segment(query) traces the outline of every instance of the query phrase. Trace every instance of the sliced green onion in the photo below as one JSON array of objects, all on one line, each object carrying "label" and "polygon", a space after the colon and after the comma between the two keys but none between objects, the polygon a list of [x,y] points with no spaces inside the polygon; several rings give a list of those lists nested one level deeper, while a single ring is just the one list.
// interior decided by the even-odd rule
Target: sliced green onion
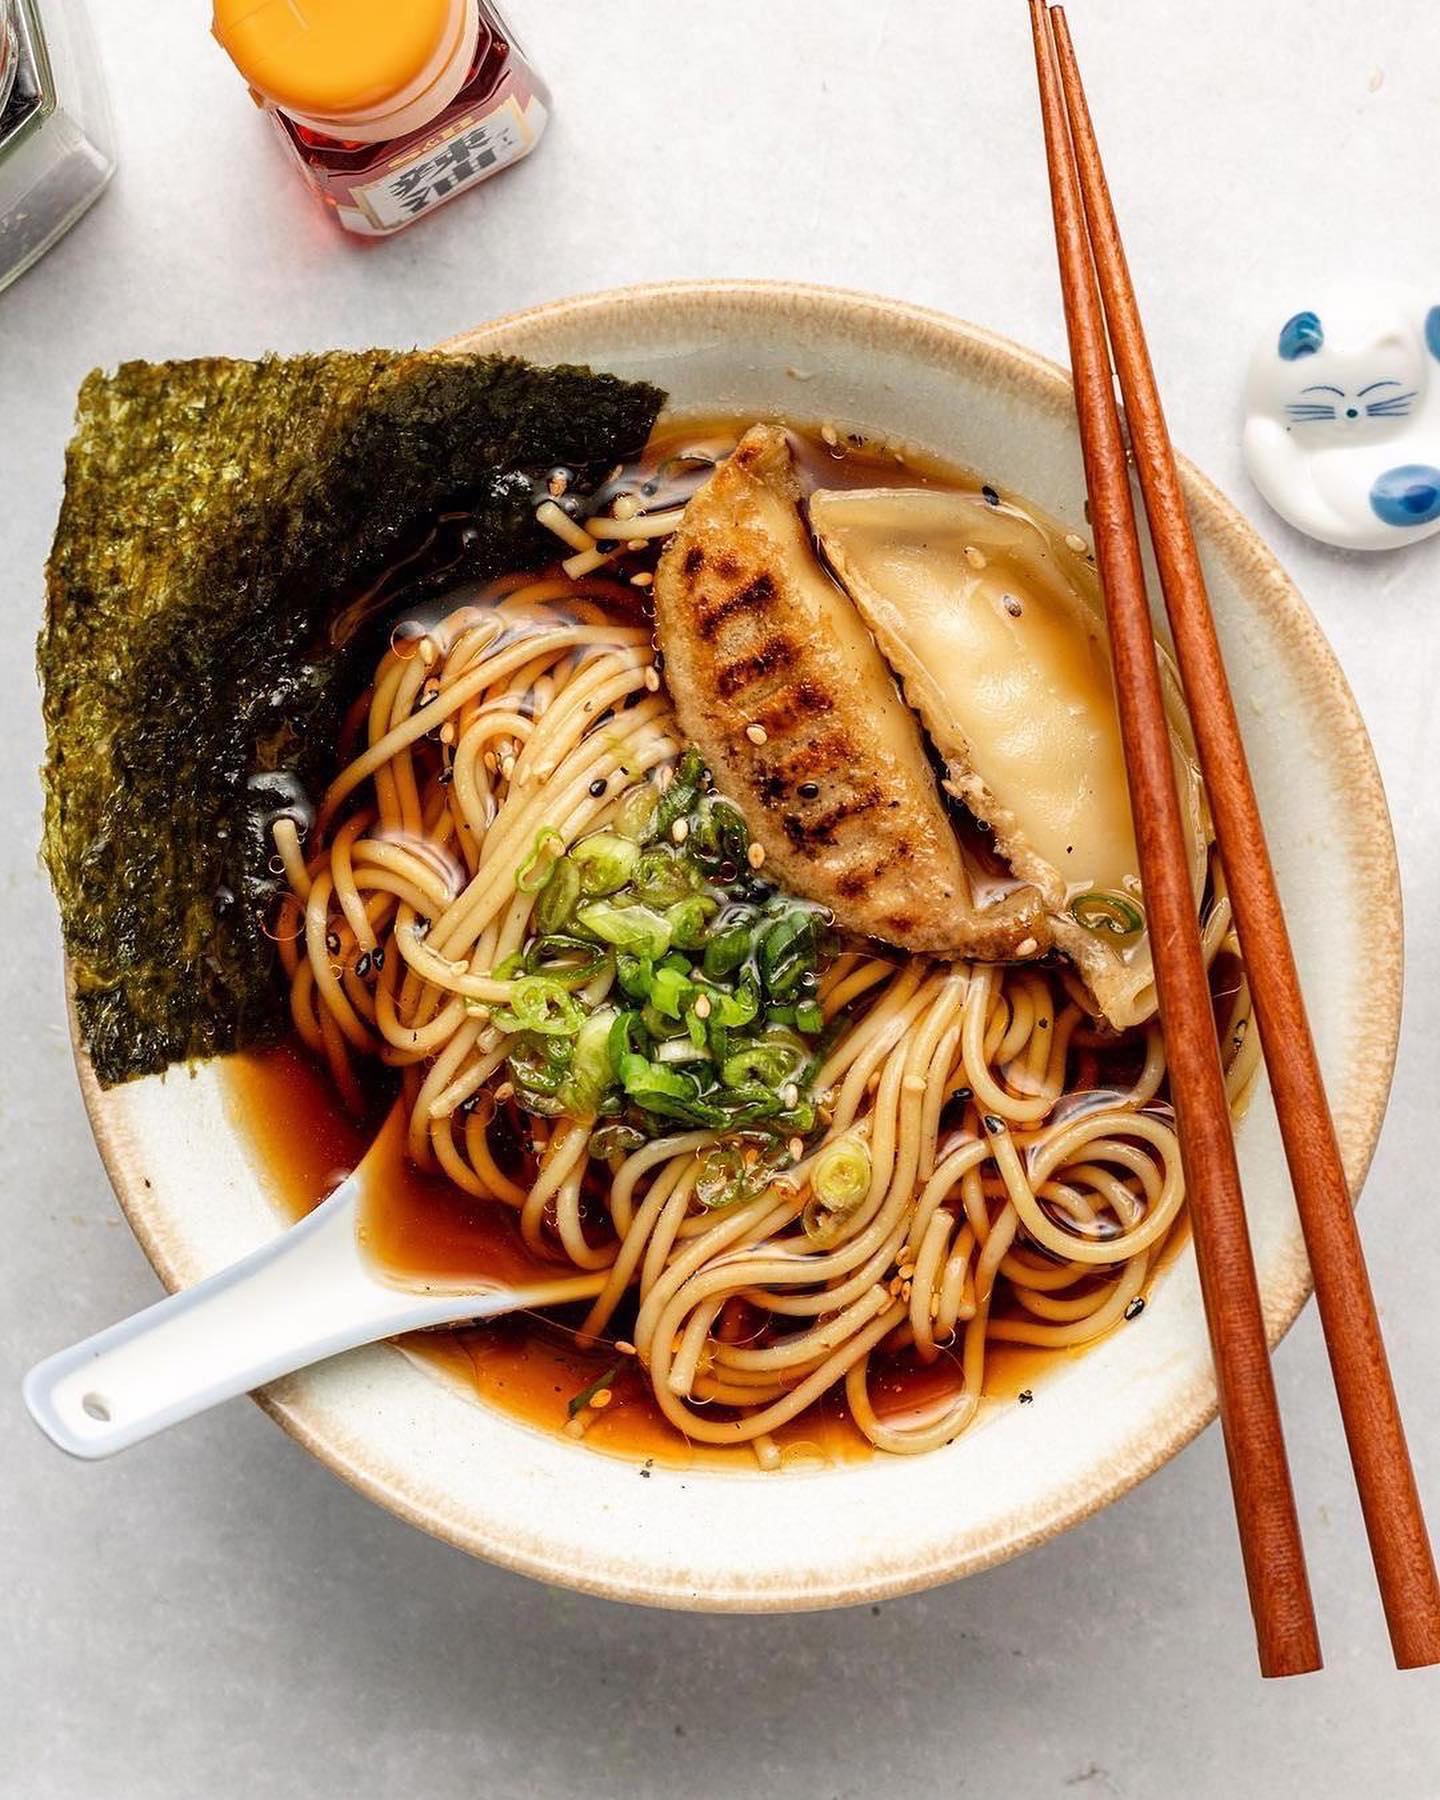
[{"label": "sliced green onion", "polygon": [[578,921],[603,941],[640,957],[658,958],[668,950],[671,939],[670,927],[664,917],[645,905],[621,905],[609,900],[599,900],[579,909]]},{"label": "sliced green onion", "polygon": [[566,850],[562,834],[552,826],[544,826],[537,833],[530,853],[516,872],[516,885],[522,893],[531,894],[540,891],[550,878],[555,862]]},{"label": "sliced green onion", "polygon": [[533,917],[536,929],[542,936],[558,932],[568,923],[581,891],[580,871],[568,855],[562,855],[555,859],[549,876],[536,901]]},{"label": "sliced green onion", "polygon": [[872,1162],[868,1146],[861,1138],[843,1137],[827,1147],[817,1156],[811,1172],[811,1184],[814,1195],[827,1210],[843,1214],[855,1210],[868,1195],[872,1177]]},{"label": "sliced green onion", "polygon": [[524,954],[525,974],[546,976],[572,992],[590,982],[607,967],[612,953],[606,948],[591,941],[562,934],[551,934],[535,940]]},{"label": "sliced green onion", "polygon": [[573,1419],[587,1407],[598,1393],[612,1384],[619,1374],[621,1365],[617,1363],[605,1371],[573,1397],[567,1404],[567,1415]]},{"label": "sliced green onion", "polygon": [[645,849],[638,858],[630,883],[637,897],[659,907],[664,907],[682,901],[696,892],[697,882],[696,871],[681,850],[674,846],[657,844]]},{"label": "sliced green onion", "polygon": [[493,1020],[500,1029],[507,1032],[535,1032],[545,1036],[574,1036],[586,1018],[583,1010],[558,980],[544,976],[522,976],[513,985],[509,1005],[495,1010]]},{"label": "sliced green onion", "polygon": [[705,974],[715,980],[723,979],[738,970],[752,954],[758,913],[753,907],[726,907],[719,916],[705,946],[703,965]]},{"label": "sliced green onion", "polygon": [[696,895],[673,904],[666,909],[665,917],[670,929],[672,943],[681,949],[698,950],[705,946],[709,920],[717,910],[717,902],[707,897]]},{"label": "sliced green onion", "polygon": [[654,817],[660,798],[658,791],[650,781],[643,781],[625,791],[617,802],[613,816],[613,829],[621,835],[638,843],[644,840]]},{"label": "sliced green onion", "polygon": [[675,768],[673,778],[657,806],[648,834],[650,838],[667,836],[673,824],[692,810],[702,791],[706,770],[700,752],[692,747],[684,752]]},{"label": "sliced green onion", "polygon": [[608,1052],[608,1042],[615,1015],[612,1009],[600,1008],[584,1021],[575,1039],[568,1075],[562,1094],[568,1115],[580,1121],[592,1120],[613,1083],[614,1076]]},{"label": "sliced green onion", "polygon": [[825,1022],[822,1009],[818,1003],[812,1000],[802,1002],[795,1008],[795,1023],[798,1030],[808,1035],[817,1035],[823,1031]]},{"label": "sliced green onion", "polygon": [[707,1209],[715,1210],[754,1198],[768,1186],[774,1174],[774,1164],[764,1156],[766,1140],[754,1137],[717,1146],[703,1155],[693,1190],[696,1202]]},{"label": "sliced green onion", "polygon": [[667,962],[655,971],[648,997],[649,1003],[656,1012],[671,1020],[680,1021],[686,1004],[694,991],[694,984]]},{"label": "sliced green onion", "polygon": [[787,1041],[782,1035],[777,1034],[741,1047],[726,1059],[721,1072],[726,1087],[739,1088],[755,1082],[775,1091],[794,1078],[809,1056],[806,1048],[794,1040]]},{"label": "sliced green onion", "polygon": [[589,1141],[589,1152],[592,1157],[607,1161],[613,1156],[625,1156],[644,1146],[648,1140],[646,1134],[635,1126],[618,1121],[614,1121],[601,1126],[592,1134]]},{"label": "sliced green onion", "polygon": [[799,984],[802,976],[813,971],[818,959],[817,924],[814,911],[802,905],[796,905],[783,912],[764,932],[759,942],[758,957],[761,975],[766,991],[772,999],[782,1000],[790,996]]},{"label": "sliced green onion", "polygon": [[630,881],[641,854],[638,845],[627,837],[601,832],[581,841],[570,848],[569,859],[578,869],[581,892],[588,896],[612,895]]},{"label": "sliced green onion", "polygon": [[1134,940],[1145,931],[1145,918],[1141,906],[1127,895],[1113,890],[1095,890],[1078,897],[1071,905],[1071,915],[1082,928],[1096,935],[1106,935],[1123,942]]},{"label": "sliced green onion", "polygon": [[721,798],[702,799],[692,820],[686,843],[687,850],[700,867],[708,872],[717,870],[728,864],[736,874],[745,866],[750,838],[743,816],[736,807]]}]

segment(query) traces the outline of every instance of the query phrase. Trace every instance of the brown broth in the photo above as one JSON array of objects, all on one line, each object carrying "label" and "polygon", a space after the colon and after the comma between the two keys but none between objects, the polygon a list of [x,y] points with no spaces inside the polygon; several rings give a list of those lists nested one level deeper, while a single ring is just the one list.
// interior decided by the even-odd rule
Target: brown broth
[{"label": "brown broth", "polygon": [[[605,1374],[614,1399],[591,1417],[583,1444],[610,1454],[672,1466],[755,1469],[750,1447],[715,1447],[686,1441],[659,1412],[642,1369],[607,1343],[582,1350],[574,1335],[584,1309],[538,1314],[524,1313],[462,1329],[413,1334],[399,1341],[407,1353],[495,1409],[552,1434],[566,1430],[570,1401]],[[389,1101],[377,1083],[369,1112],[359,1120],[348,1115],[327,1074],[294,1042],[231,1058],[223,1064],[229,1106],[270,1194],[289,1221],[303,1217],[367,1155]],[[563,1273],[558,1264],[538,1260],[522,1242],[514,1213],[502,1202],[476,1201],[443,1178],[424,1174],[399,1155],[390,1157],[368,1188],[361,1229],[369,1253],[401,1277],[455,1281],[483,1277],[521,1282]],[[941,487],[975,494],[982,478],[936,460],[849,433],[831,447],[819,433],[791,429],[803,487]],[[654,480],[650,505],[686,497],[706,471],[668,476],[660,466],[689,450],[725,455],[744,429],[733,420],[693,418],[663,425],[640,460],[601,493]],[[829,1465],[867,1458],[872,1447],[851,1421],[842,1392],[832,1392],[775,1435],[785,1467]],[[871,1397],[881,1417],[896,1418],[958,1393],[964,1384],[958,1357],[947,1351],[927,1367],[906,1354],[872,1373]],[[1027,1399],[1044,1378],[1084,1351],[993,1344],[988,1348],[982,1413]],[[977,883],[992,891],[1009,883],[980,827],[960,821],[963,846]],[[385,578],[360,599],[366,614],[387,600],[400,606],[399,582]],[[1059,559],[1062,532],[1051,520],[1035,517]],[[1183,1237],[1176,1231],[1163,1256],[1167,1262]],[[652,551],[633,566],[652,567]]]},{"label": "brown broth", "polygon": [[[407,1353],[495,1409],[552,1434],[565,1431],[569,1401],[618,1364],[612,1405],[594,1417],[582,1441],[587,1447],[662,1466],[755,1469],[753,1451],[688,1442],[663,1418],[641,1371],[607,1344],[583,1350],[573,1338],[579,1315],[524,1313],[462,1329],[409,1334],[399,1341]],[[291,1223],[309,1213],[364,1157],[385,1110],[379,1103],[363,1121],[349,1116],[324,1070],[299,1046],[290,1043],[229,1058],[222,1065],[230,1112],[280,1213]],[[365,1215],[368,1247],[388,1268],[415,1277],[524,1279],[556,1272],[556,1265],[537,1261],[521,1242],[511,1211],[501,1203],[476,1202],[442,1179],[426,1175],[402,1159],[388,1168]],[[851,1420],[842,1395],[833,1392],[776,1435],[785,1467],[831,1465],[865,1459],[873,1450]],[[881,1417],[894,1417],[961,1390],[959,1359],[947,1353],[930,1366],[899,1359],[872,1379],[872,1398]],[[984,1411],[1013,1403],[1081,1351],[992,1344],[987,1351]]]}]

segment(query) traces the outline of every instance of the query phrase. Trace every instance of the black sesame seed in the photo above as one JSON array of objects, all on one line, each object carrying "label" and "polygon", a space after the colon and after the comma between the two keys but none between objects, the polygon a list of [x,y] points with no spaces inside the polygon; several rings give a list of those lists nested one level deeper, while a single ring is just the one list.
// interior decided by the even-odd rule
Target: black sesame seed
[{"label": "black sesame seed", "polygon": [[807,781],[799,785],[798,792],[801,798],[813,799],[818,797],[820,791],[819,784],[813,781]]},{"label": "black sesame seed", "polygon": [[1130,1301],[1123,1312],[1125,1320],[1132,1320],[1137,1317],[1143,1312],[1146,1303],[1144,1297],[1136,1294]]},{"label": "black sesame seed", "polygon": [[596,777],[589,785],[589,792],[592,797],[599,797],[605,793],[608,785],[606,777]]},{"label": "black sesame seed", "polygon": [[385,952],[383,946],[377,948],[373,954],[372,963],[374,970],[378,973],[383,971],[385,964]]},{"label": "black sesame seed", "polygon": [[1033,1391],[1028,1388],[1021,1391],[1018,1396],[1019,1401],[1021,1405],[1031,1404],[1034,1398]]},{"label": "black sesame seed", "polygon": [[982,497],[987,504],[993,507],[999,505],[999,494],[993,486],[986,484],[982,488]]},{"label": "black sesame seed", "polygon": [[362,952],[355,965],[355,974],[362,979],[370,973],[372,959],[369,953]]},{"label": "black sesame seed", "polygon": [[984,1114],[983,1123],[987,1131],[993,1134],[1001,1132],[1005,1129],[1005,1123],[999,1116],[992,1114]]},{"label": "black sesame seed", "polygon": [[951,1096],[952,1101],[963,1104],[969,1102],[973,1097],[973,1091],[967,1086],[961,1086],[954,1090]]},{"label": "black sesame seed", "polygon": [[340,941],[338,933],[332,930],[327,932],[325,942],[327,951],[333,956],[338,954],[340,949]]}]

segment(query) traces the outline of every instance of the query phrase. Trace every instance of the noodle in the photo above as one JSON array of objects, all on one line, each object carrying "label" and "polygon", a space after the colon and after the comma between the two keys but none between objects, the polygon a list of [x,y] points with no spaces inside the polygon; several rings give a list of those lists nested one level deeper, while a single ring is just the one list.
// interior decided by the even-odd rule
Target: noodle
[{"label": "noodle", "polygon": [[[632,1347],[664,1416],[690,1439],[753,1446],[762,1468],[781,1462],[774,1434],[830,1390],[843,1393],[855,1425],[881,1450],[913,1454],[950,1441],[978,1416],[990,1346],[1006,1342],[1057,1348],[1093,1340],[1133,1309],[1181,1217],[1183,1184],[1157,1023],[1121,1038],[1094,1024],[1084,991],[1068,967],[937,964],[845,950],[822,972],[816,999],[831,1034],[812,1087],[820,1124],[754,1192],[708,1210],[700,1176],[725,1134],[682,1127],[630,1151],[592,1149],[595,1124],[561,1116],[544,1124],[521,1113],[505,1065],[514,1039],[498,1021],[520,984],[506,963],[532,939],[535,898],[519,875],[528,860],[613,826],[626,795],[645,782],[662,789],[682,750],[647,628],[608,623],[605,610],[633,619],[633,595],[617,582],[513,578],[493,603],[459,610],[421,636],[393,640],[349,722],[361,741],[325,795],[307,845],[289,818],[273,829],[288,888],[277,930],[296,1030],[352,1106],[361,1106],[360,1064],[379,1058],[403,1071],[409,1155],[471,1195],[511,1208],[531,1252],[588,1283],[582,1343],[602,1337],[633,1302]],[[1259,1049],[1242,976],[1220,1013],[1231,1103],[1240,1105],[1254,1078]],[[948,1356],[959,1380],[899,1414],[885,1404],[884,1373],[900,1360],[943,1369]],[[847,1207],[825,1205],[815,1184],[817,1165],[833,1151],[849,1157],[858,1195]],[[1218,868],[1204,934],[1207,960],[1238,954]],[[613,956],[578,991],[594,1009],[615,981]],[[649,526],[592,520],[590,537],[651,535]]]}]

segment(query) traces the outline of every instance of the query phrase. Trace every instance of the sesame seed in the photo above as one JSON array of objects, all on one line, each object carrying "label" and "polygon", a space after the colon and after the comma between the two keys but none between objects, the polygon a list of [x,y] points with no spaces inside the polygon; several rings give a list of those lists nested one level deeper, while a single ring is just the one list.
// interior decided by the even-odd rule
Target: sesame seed
[{"label": "sesame seed", "polygon": [[500,765],[500,771],[504,779],[508,781],[513,777],[516,759],[513,754],[507,753],[502,759]]},{"label": "sesame seed", "polygon": [[644,538],[635,538],[627,541],[626,548],[629,552],[636,553],[646,550],[648,546],[648,540]]},{"label": "sesame seed", "polygon": [[422,663],[427,667],[431,666],[438,658],[438,649],[433,639],[426,635],[420,640],[419,653]]},{"label": "sesame seed", "polygon": [[804,1151],[804,1143],[802,1137],[794,1136],[789,1140],[788,1147],[789,1153],[793,1161],[798,1161],[802,1158]]},{"label": "sesame seed", "polygon": [[602,1410],[610,1405],[613,1399],[613,1390],[607,1387],[598,1390],[591,1398],[589,1404],[594,1410]]},{"label": "sesame seed", "polygon": [[1028,936],[1017,945],[1016,954],[1023,957],[1033,955],[1039,948],[1037,939],[1032,936]]},{"label": "sesame seed", "polygon": [[757,723],[750,723],[745,729],[745,734],[750,742],[758,746],[765,744],[768,738],[768,734],[765,728]]},{"label": "sesame seed", "polygon": [[660,676],[653,666],[647,666],[644,672],[644,687],[651,692],[657,692],[660,686]]},{"label": "sesame seed", "polygon": [[638,1354],[636,1346],[627,1340],[617,1340],[614,1347],[617,1352],[623,1355],[633,1356]]},{"label": "sesame seed", "polygon": [[671,836],[674,842],[678,844],[683,843],[689,835],[688,819],[680,818],[675,820],[671,828]]},{"label": "sesame seed", "polygon": [[703,1020],[709,1017],[712,1009],[709,997],[703,993],[696,999],[693,1009],[695,1016]]},{"label": "sesame seed", "polygon": [[448,720],[440,728],[439,735],[440,741],[446,745],[453,744],[456,735],[454,723]]},{"label": "sesame seed", "polygon": [[1145,1307],[1146,1302],[1142,1295],[1134,1295],[1125,1308],[1123,1316],[1128,1321],[1138,1317]]},{"label": "sesame seed", "polygon": [[603,796],[607,789],[607,779],[602,776],[595,778],[589,785],[589,792],[591,796],[597,798]]},{"label": "sesame seed", "polygon": [[762,866],[765,860],[765,851],[762,845],[752,843],[747,850],[747,862],[752,869],[757,870]]},{"label": "sesame seed", "polygon": [[1019,599],[1013,595],[1006,595],[1004,599],[1005,608],[1009,616],[1016,618],[1022,616],[1023,608]]},{"label": "sesame seed", "polygon": [[985,484],[981,490],[983,498],[986,504],[992,507],[999,506],[999,493],[991,484]]},{"label": "sesame seed", "polygon": [[926,1078],[917,1074],[909,1074],[904,1077],[902,1083],[903,1090],[910,1093],[925,1093],[927,1086]]},{"label": "sesame seed", "polygon": [[639,504],[634,495],[627,493],[622,493],[615,498],[611,508],[612,516],[619,520],[628,520],[634,518],[640,510]]},{"label": "sesame seed", "polygon": [[788,1109],[794,1108],[798,1104],[799,1096],[798,1087],[793,1083],[787,1083],[780,1090],[780,1098],[784,1106]]},{"label": "sesame seed", "polygon": [[940,1300],[938,1295],[932,1295],[929,1304],[929,1315],[932,1320],[937,1317],[940,1307]]},{"label": "sesame seed", "polygon": [[916,1272],[916,1265],[913,1263],[907,1263],[900,1266],[898,1270],[898,1275],[902,1281],[908,1281],[913,1280]]},{"label": "sesame seed", "polygon": [[514,1085],[509,1082],[503,1082],[495,1090],[494,1096],[497,1103],[505,1103],[514,1098],[515,1090]]},{"label": "sesame seed", "polygon": [[967,562],[976,569],[984,569],[987,565],[987,559],[982,551],[977,546],[967,545],[964,552]]},{"label": "sesame seed", "polygon": [[1066,534],[1064,541],[1067,547],[1076,554],[1085,554],[1087,546],[1084,539],[1076,533],[1071,532]]},{"label": "sesame seed", "polygon": [[639,588],[649,587],[653,582],[653,576],[650,572],[642,571],[631,577],[631,584]]},{"label": "sesame seed", "polygon": [[807,781],[800,784],[798,791],[800,797],[806,799],[813,799],[818,797],[820,791],[819,784],[813,781]]},{"label": "sesame seed", "polygon": [[1002,1132],[1005,1128],[1005,1121],[996,1114],[984,1114],[982,1119],[985,1129],[992,1134]]},{"label": "sesame seed", "polygon": [[838,447],[838,432],[834,426],[829,423],[822,425],[820,434],[823,441],[830,447]]}]

